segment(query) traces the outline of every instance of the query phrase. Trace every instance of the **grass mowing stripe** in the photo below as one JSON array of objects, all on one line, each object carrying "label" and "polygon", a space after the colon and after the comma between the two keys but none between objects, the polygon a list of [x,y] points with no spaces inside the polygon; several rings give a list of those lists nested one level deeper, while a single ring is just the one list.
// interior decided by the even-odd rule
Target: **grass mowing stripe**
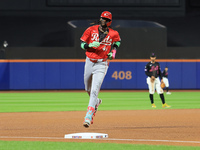
[{"label": "grass mowing stripe", "polygon": [[[36,101],[44,102],[49,101],[49,102],[53,101],[54,103],[54,101],[59,102],[63,102],[67,101],[70,102],[74,102],[74,103],[77,101],[71,100],[71,101],[68,99],[62,99],[56,100],[52,98],[53,99],[47,99],[49,98],[43,99],[38,99],[22,98],[13,100],[13,98],[9,99],[5,99],[1,98],[0,102],[17,102],[15,101],[20,102],[28,102],[39,103]],[[148,98],[144,97],[134,97],[134,99],[131,97],[127,98],[123,98],[123,100],[132,100],[130,101],[137,100],[143,100]],[[191,97],[187,100],[194,101],[199,101],[199,97]],[[184,98],[178,98],[177,98],[170,97],[166,99],[170,100],[181,100]],[[120,100],[122,100],[122,98],[117,97],[119,98],[114,98],[115,101]],[[114,99],[110,97],[105,97],[103,98],[110,99]],[[78,100],[77,102],[79,102]]]},{"label": "grass mowing stripe", "polygon": [[[66,111],[81,110],[85,110],[88,104],[89,98],[87,94],[83,92],[76,92],[68,93],[70,92],[62,93],[57,93],[53,92],[51,93],[0,93],[0,112],[17,112],[52,111]],[[102,98],[103,102],[99,110],[139,110],[152,109],[150,103],[149,96],[149,92],[100,92],[98,97]],[[165,94],[165,98],[167,103],[173,107],[170,109],[195,109],[200,108],[200,102],[198,99],[200,96],[200,92],[173,92],[170,96]],[[160,98],[158,94],[154,94],[154,99],[156,106],[157,104],[157,109],[162,109],[162,106]]]}]

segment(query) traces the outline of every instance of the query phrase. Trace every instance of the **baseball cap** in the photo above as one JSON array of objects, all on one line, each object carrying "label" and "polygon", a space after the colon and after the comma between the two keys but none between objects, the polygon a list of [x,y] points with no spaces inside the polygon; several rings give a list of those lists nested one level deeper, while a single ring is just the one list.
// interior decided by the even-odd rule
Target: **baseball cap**
[{"label": "baseball cap", "polygon": [[150,55],[150,57],[156,57],[155,53],[153,51]]}]

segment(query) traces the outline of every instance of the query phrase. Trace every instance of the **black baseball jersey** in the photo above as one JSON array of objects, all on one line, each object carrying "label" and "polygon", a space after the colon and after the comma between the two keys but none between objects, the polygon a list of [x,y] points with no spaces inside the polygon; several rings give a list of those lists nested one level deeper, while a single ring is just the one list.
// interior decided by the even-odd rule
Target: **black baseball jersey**
[{"label": "black baseball jersey", "polygon": [[109,31],[109,28],[107,31],[103,32],[99,30],[99,42],[103,41],[103,40],[107,35]]},{"label": "black baseball jersey", "polygon": [[168,71],[164,70],[162,73],[162,76],[168,78]]},{"label": "black baseball jersey", "polygon": [[160,77],[162,79],[161,69],[160,68],[160,64],[157,62],[154,63],[150,62],[145,66],[145,74],[150,77],[153,76],[155,76],[155,78]]}]

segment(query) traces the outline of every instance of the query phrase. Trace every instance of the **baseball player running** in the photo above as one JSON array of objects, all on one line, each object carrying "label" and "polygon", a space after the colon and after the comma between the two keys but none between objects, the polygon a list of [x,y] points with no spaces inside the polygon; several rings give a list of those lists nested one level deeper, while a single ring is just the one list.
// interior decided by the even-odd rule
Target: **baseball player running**
[{"label": "baseball player running", "polygon": [[162,73],[163,79],[163,83],[164,81],[166,88],[166,92],[167,90],[166,94],[171,94],[171,92],[169,92],[169,86],[168,73],[168,67],[165,67],[164,71]]},{"label": "baseball player running", "polygon": [[93,115],[95,116],[96,110],[97,112],[98,107],[102,102],[102,100],[98,98],[99,91],[102,84],[108,68],[108,64],[107,59],[114,59],[116,54],[117,49],[120,45],[121,40],[118,32],[109,27],[111,26],[112,21],[112,15],[109,11],[105,11],[101,13],[99,24],[87,28],[80,39],[81,41],[81,48],[85,50],[86,50],[86,58],[84,74],[84,79],[85,89],[90,97],[86,115],[84,119],[83,126],[85,127],[89,127],[93,122]]},{"label": "baseball player running", "polygon": [[[160,80],[161,78],[161,82],[163,82],[160,66],[160,64],[159,63],[154,60],[156,60],[156,56],[155,53],[151,53],[150,58],[151,61],[145,66],[145,73],[148,77],[147,78],[147,82],[149,90],[149,95],[152,107],[152,108],[156,108],[156,104],[155,106],[154,101],[153,95],[155,91],[155,88],[158,94],[159,94],[162,101],[162,107],[164,108],[168,108],[172,106],[167,105],[165,102],[164,93],[163,95],[163,90],[160,86]],[[160,79],[159,78],[160,76]]]}]

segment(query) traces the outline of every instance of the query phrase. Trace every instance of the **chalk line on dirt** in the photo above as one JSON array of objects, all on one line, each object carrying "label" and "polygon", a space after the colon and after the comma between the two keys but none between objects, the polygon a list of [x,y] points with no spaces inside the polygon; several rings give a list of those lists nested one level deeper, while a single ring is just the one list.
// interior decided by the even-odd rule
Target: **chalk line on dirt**
[{"label": "chalk line on dirt", "polygon": [[[200,144],[200,141],[189,141],[173,140],[161,140],[145,139],[119,139],[111,138],[108,138],[104,139],[91,139],[93,140],[97,140],[112,141],[128,141],[143,142],[160,142],[175,143],[189,143]],[[20,137],[4,136],[0,136],[0,139],[43,139],[58,140],[65,140],[64,136],[63,138],[61,137]],[[76,139],[79,140],[81,139]]]}]

